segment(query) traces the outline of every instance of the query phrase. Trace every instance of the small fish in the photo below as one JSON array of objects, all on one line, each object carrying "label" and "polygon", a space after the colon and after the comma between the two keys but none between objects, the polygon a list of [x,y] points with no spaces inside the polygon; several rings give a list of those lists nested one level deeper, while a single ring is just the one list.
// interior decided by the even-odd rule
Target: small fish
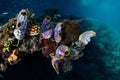
[{"label": "small fish", "polygon": [[8,14],[8,12],[3,12],[5,13],[1,13],[4,15]]},{"label": "small fish", "polygon": [[5,12],[0,14],[0,18],[3,18],[9,13]]}]

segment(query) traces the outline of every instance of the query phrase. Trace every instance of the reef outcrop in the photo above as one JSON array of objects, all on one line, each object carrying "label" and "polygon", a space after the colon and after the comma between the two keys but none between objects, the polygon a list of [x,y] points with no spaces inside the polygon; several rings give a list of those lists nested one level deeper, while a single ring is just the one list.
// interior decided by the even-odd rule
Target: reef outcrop
[{"label": "reef outcrop", "polygon": [[1,71],[5,71],[5,70],[7,67],[7,65],[12,65],[16,64],[20,61],[21,61],[23,57],[22,58],[23,55],[32,54],[37,51],[42,51],[42,54],[46,57],[51,59],[51,63],[57,74],[58,74],[62,71],[61,70],[64,72],[70,71],[72,69],[71,60],[75,60],[78,59],[84,55],[83,50],[88,43],[89,42],[90,42],[91,37],[95,36],[96,34],[95,32],[91,30],[91,31],[82,32],[82,31],[80,28],[79,22],[75,20],[65,20],[58,22],[56,21],[59,21],[55,19],[60,19],[61,15],[58,15],[58,14],[54,16],[53,17],[49,16],[44,17],[43,21],[38,21],[37,23],[33,16],[34,14],[28,10],[26,9],[22,9],[15,18],[10,19],[8,22],[1,27],[0,28],[0,51],[2,58],[2,60],[0,64]]}]

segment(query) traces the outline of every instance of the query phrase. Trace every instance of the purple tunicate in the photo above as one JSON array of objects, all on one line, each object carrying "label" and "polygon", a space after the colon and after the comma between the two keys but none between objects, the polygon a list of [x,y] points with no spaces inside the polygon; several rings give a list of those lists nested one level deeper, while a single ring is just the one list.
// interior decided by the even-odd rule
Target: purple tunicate
[{"label": "purple tunicate", "polygon": [[47,17],[43,20],[41,28],[42,29],[42,33],[46,32],[47,31],[48,31],[50,24],[50,19],[51,18]]},{"label": "purple tunicate", "polygon": [[42,34],[43,39],[49,39],[52,35],[52,30],[49,30],[43,33]]},{"label": "purple tunicate", "polygon": [[56,54],[55,57],[58,58],[62,55],[59,54]]},{"label": "purple tunicate", "polygon": [[17,38],[15,39],[22,40],[24,38],[27,26],[27,19],[28,21],[27,11],[25,10],[21,10],[18,15],[17,18],[16,29],[14,31],[14,36]]},{"label": "purple tunicate", "polygon": [[68,47],[64,45],[60,45],[56,50],[55,58],[60,58],[58,57],[63,56],[64,57],[65,56],[65,52],[68,51]]},{"label": "purple tunicate", "polygon": [[58,23],[55,28],[54,31],[54,38],[57,43],[59,43],[61,40],[62,39],[60,35],[61,33],[61,27],[62,23]]},{"label": "purple tunicate", "polygon": [[17,22],[16,27],[19,28],[17,27],[24,28],[26,29],[27,27],[27,22],[28,18],[27,14],[25,15],[22,14],[22,12],[26,12],[26,10],[21,10],[18,15],[17,18]]}]

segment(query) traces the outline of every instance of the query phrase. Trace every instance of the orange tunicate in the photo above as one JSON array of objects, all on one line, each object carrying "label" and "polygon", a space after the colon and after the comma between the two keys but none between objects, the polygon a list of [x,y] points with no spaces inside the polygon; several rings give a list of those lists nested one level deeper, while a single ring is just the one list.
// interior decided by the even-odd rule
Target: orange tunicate
[{"label": "orange tunicate", "polygon": [[18,52],[15,50],[13,50],[13,53],[8,57],[8,61],[11,62],[12,61],[16,61],[18,58],[16,54]]},{"label": "orange tunicate", "polygon": [[8,60],[9,62],[16,61],[18,57],[15,55],[10,55],[8,58]]}]

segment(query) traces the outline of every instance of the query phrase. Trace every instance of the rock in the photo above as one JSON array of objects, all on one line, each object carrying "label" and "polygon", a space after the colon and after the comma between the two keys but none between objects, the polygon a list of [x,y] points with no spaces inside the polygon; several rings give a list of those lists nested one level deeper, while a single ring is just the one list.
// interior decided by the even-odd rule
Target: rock
[{"label": "rock", "polygon": [[78,23],[75,21],[65,21],[63,24],[64,27],[62,29],[62,42],[61,40],[60,44],[70,45],[72,42],[77,41],[81,32],[79,23]]}]

